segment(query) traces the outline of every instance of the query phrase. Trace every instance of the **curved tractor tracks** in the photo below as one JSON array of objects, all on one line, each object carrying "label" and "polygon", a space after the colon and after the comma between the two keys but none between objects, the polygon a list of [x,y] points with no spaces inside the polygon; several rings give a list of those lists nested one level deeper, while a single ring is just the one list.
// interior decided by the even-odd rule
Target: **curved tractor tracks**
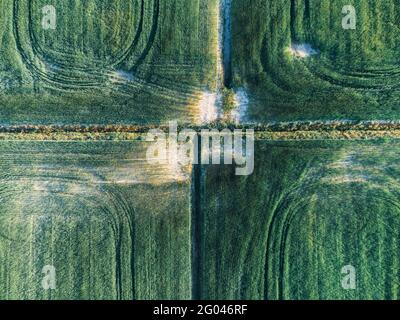
[{"label": "curved tractor tracks", "polygon": [[[354,65],[350,67],[338,67],[338,62],[328,52],[318,52],[318,56],[311,56],[306,59],[296,59],[303,69],[298,75],[306,78],[312,76],[316,80],[336,87],[352,89],[357,91],[374,93],[396,91],[400,90],[400,60],[393,58],[390,60],[380,62],[375,66],[371,66],[372,62],[364,61],[362,65]],[[287,12],[290,23],[288,27],[290,31],[288,36],[294,44],[297,42],[297,33],[305,33],[300,42],[312,43],[317,42],[314,38],[315,33],[309,31],[312,24],[311,3],[306,1],[303,24],[306,29],[298,32],[297,28],[296,3],[292,0],[287,0],[279,7],[280,10],[272,14],[270,21],[274,21],[279,20],[283,12]],[[264,73],[270,74],[275,84],[284,89],[287,84],[285,79],[282,79],[276,71],[271,70],[270,62],[263,60],[264,56],[267,55],[267,60],[274,61],[275,65],[279,63],[282,69],[286,68],[286,61],[280,57],[269,56],[271,51],[275,54],[278,52],[283,54],[284,48],[280,46],[288,41],[281,39],[275,39],[269,38],[269,31],[264,36],[264,41],[260,55]],[[391,52],[396,52],[396,47],[392,43],[386,51]],[[345,40],[348,41],[347,45],[351,47],[350,40]],[[349,49],[342,54],[349,54]],[[268,30],[274,29],[272,24]],[[358,55],[351,54],[351,58]]]},{"label": "curved tractor tracks", "polygon": [[[53,87],[65,90],[88,89],[94,89],[105,85],[109,80],[110,74],[122,66],[129,59],[135,60],[129,71],[134,72],[143,63],[150,51],[154,43],[158,27],[158,23],[160,7],[160,0],[151,0],[151,3],[144,0],[140,0],[140,15],[138,23],[136,27],[136,32],[132,32],[133,37],[127,41],[127,45],[124,50],[115,57],[108,64],[90,59],[77,64],[72,54],[56,52],[60,58],[55,61],[47,61],[49,54],[41,47],[33,29],[33,7],[32,0],[14,0],[13,5],[13,32],[19,53],[23,61],[35,79],[44,81]],[[145,9],[152,5],[152,15],[145,14]],[[149,31],[146,30],[148,25],[152,25]],[[133,4],[136,0],[131,0]],[[147,40],[143,41],[144,36]]]},{"label": "curved tractor tracks", "polygon": [[[95,233],[100,231],[91,227],[91,219],[97,219],[105,228],[109,228],[113,237],[111,241],[114,245],[114,251],[111,255],[114,259],[113,265],[115,274],[114,293],[116,299],[134,299],[135,295],[134,275],[135,233],[134,221],[136,214],[136,210],[123,192],[114,186],[102,183],[106,181],[102,175],[90,169],[77,171],[73,170],[68,171],[68,175],[61,175],[56,172],[49,174],[30,172],[30,177],[29,181],[46,185],[50,177],[53,184],[63,186],[64,191],[54,190],[50,188],[39,189],[30,193],[29,201],[33,207],[41,208],[44,202],[49,206],[58,206],[60,202],[74,200],[77,206],[87,213],[81,217],[89,227],[86,232]],[[12,173],[0,174],[0,180],[3,185],[0,189],[0,198],[6,199],[1,205],[15,205],[14,201],[27,194],[24,189],[26,182],[23,175]],[[22,246],[28,246],[33,241],[30,232],[24,232],[21,237],[15,238],[9,234],[10,230],[0,230],[0,239]],[[124,240],[131,250],[129,255],[122,249]],[[86,190],[85,195],[73,190],[78,187]],[[123,271],[123,263],[129,263],[129,268]],[[59,215],[67,215],[67,212],[59,211]],[[91,274],[89,262],[88,267],[88,274]],[[50,214],[50,227],[52,227],[52,219]],[[36,215],[34,219],[40,219],[40,215]]]},{"label": "curved tractor tracks", "polygon": [[[291,299],[287,294],[287,283],[288,277],[286,272],[290,259],[288,259],[289,237],[293,225],[300,226],[304,224],[300,221],[304,218],[304,213],[310,205],[310,200],[317,190],[321,187],[320,182],[320,178],[324,176],[324,168],[319,171],[314,172],[308,171],[308,166],[305,166],[303,175],[283,197],[278,202],[275,207],[267,233],[267,240],[265,270],[264,299]],[[396,211],[400,213],[400,203],[397,199],[396,195],[391,196],[387,194],[382,189],[381,181],[369,181],[369,182],[377,192],[374,192],[376,201],[382,201],[387,204]],[[379,223],[384,226],[392,238],[397,234],[398,226],[391,226],[380,213],[379,218]],[[374,223],[372,219],[366,219],[354,228],[354,234],[359,234]],[[320,240],[309,236],[309,240],[316,246],[320,248],[326,248],[327,244]],[[392,190],[400,190],[397,181],[393,180],[389,185]],[[373,255],[375,247],[366,247],[366,256]],[[352,194],[354,200],[360,199],[361,203],[364,199],[362,195]],[[392,276],[393,284],[398,286],[399,282]],[[277,279],[276,283],[271,284],[270,279]],[[376,287],[375,289],[384,295],[383,291]],[[365,268],[364,273],[369,274],[369,271]],[[294,224],[295,218],[299,220]],[[384,175],[386,173],[382,172],[380,174]],[[398,213],[393,213],[394,217]],[[367,234],[367,238],[372,236]],[[389,252],[389,250],[383,252]]]}]

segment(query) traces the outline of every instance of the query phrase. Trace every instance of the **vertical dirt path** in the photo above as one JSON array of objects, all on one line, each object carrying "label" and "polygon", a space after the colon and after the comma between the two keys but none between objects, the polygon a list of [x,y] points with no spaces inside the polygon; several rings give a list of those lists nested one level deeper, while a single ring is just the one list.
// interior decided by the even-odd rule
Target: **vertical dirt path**
[{"label": "vertical dirt path", "polygon": [[222,58],[223,80],[224,86],[228,88],[232,87],[231,86],[232,74],[232,45],[231,22],[232,0],[222,0],[220,5],[221,9],[220,21],[220,25],[222,36],[221,42]]}]

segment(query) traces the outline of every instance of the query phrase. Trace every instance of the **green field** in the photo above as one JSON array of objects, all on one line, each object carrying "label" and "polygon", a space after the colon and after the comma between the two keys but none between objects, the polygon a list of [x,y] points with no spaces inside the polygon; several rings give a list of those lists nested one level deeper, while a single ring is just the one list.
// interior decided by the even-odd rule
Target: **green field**
[{"label": "green field", "polygon": [[[190,196],[190,171],[186,168],[148,165],[144,159],[147,144],[142,142],[0,142],[0,299],[187,299],[191,297]],[[54,266],[56,270],[56,290],[44,290],[42,286],[42,268],[48,265]]]},{"label": "green field", "polygon": [[[400,158],[400,0],[0,0],[0,300],[27,299],[54,300],[233,299],[275,300],[304,299],[400,299]],[[235,176],[235,165],[151,164],[146,158],[151,142],[145,140],[149,129],[165,130],[177,120],[177,130],[255,129],[255,172],[248,176]],[[47,288],[43,284],[45,266],[55,267],[55,288]],[[355,268],[353,288],[345,288],[343,267]],[[350,13],[349,4],[355,8],[354,18],[343,20]],[[170,160],[182,156],[172,151]],[[195,150],[202,151],[205,146],[199,144]]]},{"label": "green field", "polygon": [[[199,298],[216,299],[398,299],[400,295],[399,266],[400,230],[399,184],[400,162],[398,156],[400,145],[398,141],[378,142],[303,141],[293,142],[258,141],[256,145],[255,173],[247,178],[236,177],[231,166],[223,169],[217,166],[203,169],[201,201],[202,205],[200,245],[201,249],[198,289]],[[344,290],[341,284],[343,277],[340,270],[347,265],[355,266],[357,273],[355,290]]]},{"label": "green field", "polygon": [[[195,121],[198,117],[196,105],[203,90],[215,85],[215,24],[216,0],[171,0],[167,1],[151,0],[82,1],[78,0],[56,1],[7,0],[0,2],[1,19],[0,24],[0,118],[3,124],[27,123],[32,124],[75,123],[84,124],[135,123],[139,124],[163,122],[167,119],[179,119],[183,121]],[[56,11],[56,29],[43,29],[42,24],[42,8],[47,5],[53,5]]]},{"label": "green field", "polygon": [[[342,119],[397,119],[400,108],[399,69],[400,29],[400,15],[399,2],[395,0],[380,1],[362,0],[326,0],[322,1],[302,0],[234,0],[232,7],[232,72],[230,85],[235,88],[243,87],[247,88],[250,101],[246,117],[248,121],[260,122],[281,120]],[[342,7],[351,4],[356,8],[356,30],[344,30],[342,26]],[[296,44],[309,44],[316,54],[303,58],[291,55],[287,49]]]},{"label": "green field", "polygon": [[[256,172],[250,177],[236,177],[232,166],[204,166],[191,172],[190,168],[149,165],[143,159],[146,142],[1,142],[0,197],[0,299],[261,299],[398,299],[400,292],[399,274],[400,212],[398,201],[400,189],[397,179],[400,168],[400,161],[397,156],[400,146],[397,140],[369,142],[353,141],[300,142],[259,140],[256,144]],[[344,290],[341,286],[341,267],[352,264],[357,270],[357,290]],[[52,264],[57,270],[57,289],[48,291],[42,289],[42,267]]]}]

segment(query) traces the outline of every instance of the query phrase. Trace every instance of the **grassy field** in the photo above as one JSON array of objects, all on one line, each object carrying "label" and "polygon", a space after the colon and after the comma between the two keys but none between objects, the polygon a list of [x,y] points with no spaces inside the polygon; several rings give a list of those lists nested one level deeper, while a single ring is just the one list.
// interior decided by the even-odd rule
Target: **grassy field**
[{"label": "grassy field", "polygon": [[[399,229],[400,217],[398,176],[400,172],[400,162],[398,158],[399,142],[394,140],[385,142],[329,141],[275,142],[257,141],[256,150],[255,173],[249,177],[236,177],[231,166],[223,169],[219,166],[203,168],[201,176],[203,186],[201,194],[200,241],[199,273],[197,286],[198,298],[209,299],[398,299],[400,294],[399,269]],[[355,266],[356,270],[356,290],[344,290],[341,284],[344,277],[340,270],[347,265]]]},{"label": "grassy field", "polygon": [[[61,124],[78,123],[102,124],[117,123],[159,123],[169,119],[179,119],[185,121],[194,121],[198,117],[196,105],[203,90],[213,86],[215,77],[216,0],[174,0],[168,1],[152,0],[82,1],[78,0],[61,2],[55,1],[7,0],[0,3],[1,20],[0,25],[0,117],[3,124],[25,123],[36,124],[57,123]],[[42,8],[47,5],[53,5],[56,11],[56,30],[44,29],[42,25],[43,16]]]},{"label": "grassy field", "polygon": [[[400,0],[197,0],[0,0],[0,299],[267,299],[400,299],[400,184],[400,125],[398,116],[400,109]],[[152,128],[166,129],[168,120],[178,120],[180,130],[189,127],[197,131],[204,129],[251,128],[256,129],[255,172],[247,177],[235,176],[235,166],[157,165],[147,162],[145,135]],[[356,9],[355,29],[345,30],[342,25],[343,7],[351,3]],[[55,266],[57,290],[45,290],[42,285],[44,266]],[[342,267],[355,267],[356,289],[344,290]],[[55,7],[55,28],[45,28],[49,12],[43,12],[44,6]]]},{"label": "grassy field", "polygon": [[[234,0],[232,6],[233,17],[232,28],[232,81],[230,85],[235,88],[243,87],[247,88],[250,101],[246,115],[246,120],[260,122],[280,120],[326,119],[397,119],[400,108],[399,70],[400,28],[400,11],[397,0],[378,1],[364,0],[345,1],[340,0],[313,1],[309,0]],[[354,5],[356,12],[356,30],[344,30],[342,26],[342,7],[350,4]],[[290,53],[291,45],[308,44],[315,54],[302,58]]]},{"label": "grassy field", "polygon": [[[0,142],[0,299],[187,299],[191,297],[190,177],[190,168],[148,165],[144,159],[147,143],[141,142],[20,142]],[[41,283],[44,276],[42,268],[48,265],[55,266],[57,290],[44,290]]]},{"label": "grassy field", "polygon": [[[138,141],[1,141],[0,156],[0,299],[304,299],[398,299],[400,292],[399,272],[400,217],[398,176],[400,172],[400,161],[397,156],[400,146],[398,139],[356,140],[277,141],[260,139],[256,141],[254,174],[247,177],[235,176],[234,166],[205,166],[192,168],[173,165],[150,165],[145,160],[148,142]],[[344,290],[341,285],[342,278],[341,269],[348,264],[356,268],[356,290]],[[42,268],[48,265],[56,267],[56,290],[42,290]]]}]

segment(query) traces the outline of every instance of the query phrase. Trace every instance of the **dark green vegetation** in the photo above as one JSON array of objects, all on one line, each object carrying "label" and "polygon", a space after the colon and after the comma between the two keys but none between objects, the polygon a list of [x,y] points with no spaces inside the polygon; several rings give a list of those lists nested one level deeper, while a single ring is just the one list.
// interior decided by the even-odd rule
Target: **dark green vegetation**
[{"label": "dark green vegetation", "polygon": [[[27,142],[0,142],[0,299],[189,299],[191,294],[190,239],[190,174],[189,169],[150,165],[145,161],[146,142]],[[52,264],[56,269],[56,290],[45,291],[42,287],[42,267]]]},{"label": "dark green vegetation", "polygon": [[[398,299],[400,295],[399,266],[400,228],[399,184],[400,164],[399,156],[400,143],[395,140],[384,142],[309,142],[282,142],[260,141],[256,143],[255,173],[249,177],[236,177],[231,167],[222,168],[218,166],[203,169],[203,189],[201,195],[202,208],[200,245],[202,254],[199,259],[199,297],[217,299]],[[341,285],[342,278],[341,269],[348,264],[357,269],[357,290],[344,290]]]},{"label": "dark green vegetation", "polygon": [[[400,63],[399,59],[400,41],[400,9],[398,0],[377,1],[365,0],[291,0],[234,0],[233,5],[232,42],[233,87],[247,86],[251,101],[248,112],[248,118],[253,121],[317,119],[397,119],[400,108]],[[354,5],[357,15],[356,30],[343,30],[342,25],[342,7],[350,4]],[[288,49],[293,44],[307,43],[315,50],[316,54],[303,58],[292,56]]]},{"label": "dark green vegetation", "polygon": [[[200,92],[213,83],[215,76],[215,22],[216,0],[171,0],[167,1],[153,0],[119,0],[115,1],[91,0],[86,1],[2,0],[0,4],[0,118],[2,124],[19,123],[40,124],[59,123],[63,124],[74,123],[106,124],[113,123],[158,123],[170,119],[194,120],[197,112],[189,107],[198,101]],[[57,25],[55,30],[45,30],[42,26],[42,8],[46,5],[52,5],[56,8]]]}]

